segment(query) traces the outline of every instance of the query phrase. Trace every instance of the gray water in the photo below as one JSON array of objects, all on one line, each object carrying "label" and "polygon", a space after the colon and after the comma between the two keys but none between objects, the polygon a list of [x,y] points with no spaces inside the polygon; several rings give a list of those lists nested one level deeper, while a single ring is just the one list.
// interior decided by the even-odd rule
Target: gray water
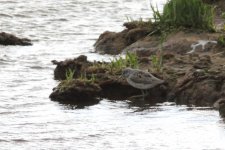
[{"label": "gray water", "polygon": [[[22,0],[0,0],[0,31],[12,33],[22,37],[27,37],[33,40],[34,45],[29,47],[11,46],[0,46],[0,149],[11,149],[15,150],[24,149],[57,149],[61,150],[76,149],[96,150],[103,149],[133,150],[152,149],[194,149],[198,150],[203,149],[225,149],[225,122],[219,117],[218,112],[209,108],[189,108],[185,106],[177,106],[172,103],[157,104],[156,106],[146,106],[143,110],[139,106],[133,105],[128,101],[118,101],[102,100],[99,104],[81,109],[75,109],[71,106],[65,105],[50,101],[48,97],[52,90],[58,83],[53,78],[53,71],[55,66],[51,65],[51,59],[62,60],[69,58],[73,58],[82,54],[88,55],[89,60],[107,60],[111,57],[107,55],[100,55],[93,53],[93,44],[101,33],[106,30],[119,31],[123,29],[122,24],[128,18],[137,19],[141,18],[145,19],[151,16],[148,3],[147,1],[133,0],[64,0],[60,1],[52,0],[34,0],[30,1]],[[165,0],[156,0],[160,9]]]}]

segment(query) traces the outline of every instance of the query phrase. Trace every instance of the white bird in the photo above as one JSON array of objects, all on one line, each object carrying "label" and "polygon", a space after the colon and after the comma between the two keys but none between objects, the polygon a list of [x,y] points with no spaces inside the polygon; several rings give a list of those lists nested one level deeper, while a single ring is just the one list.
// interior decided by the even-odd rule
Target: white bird
[{"label": "white bird", "polygon": [[142,93],[143,93],[143,97],[147,96],[146,95],[144,91],[145,90],[152,88],[160,84],[164,83],[164,80],[159,79],[154,76],[150,73],[149,72],[137,69],[128,68],[124,68],[126,69],[122,70],[122,76],[125,77],[128,83],[135,88],[140,89],[141,89]]}]

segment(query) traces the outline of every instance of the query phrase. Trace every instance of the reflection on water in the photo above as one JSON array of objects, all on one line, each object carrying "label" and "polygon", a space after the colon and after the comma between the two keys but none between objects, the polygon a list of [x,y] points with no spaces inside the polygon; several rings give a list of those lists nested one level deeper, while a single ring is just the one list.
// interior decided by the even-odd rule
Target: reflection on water
[{"label": "reflection on water", "polygon": [[[177,106],[172,103],[154,104],[146,104],[139,101],[120,101],[116,102],[107,100],[103,100],[99,103],[82,109],[75,109],[77,106],[59,103],[50,101],[48,97],[52,90],[58,82],[53,79],[53,72],[54,66],[51,64],[51,60],[62,60],[75,57],[81,54],[87,55],[89,60],[109,60],[110,56],[106,55],[100,55],[93,53],[93,45],[99,34],[106,30],[119,31],[123,29],[122,25],[128,16],[134,19],[151,17],[151,13],[149,9],[149,1],[131,0],[68,0],[61,1],[49,0],[44,1],[36,0],[28,1],[22,0],[18,1],[14,0],[0,0],[0,30],[13,33],[20,36],[31,38],[35,42],[33,46],[26,47],[14,46],[0,46],[0,119],[0,149],[89,149],[172,149],[224,149],[225,133],[225,125],[223,120],[219,117],[218,112],[208,108],[192,108],[184,106]],[[159,8],[161,9],[161,3],[166,0],[157,0]]]}]

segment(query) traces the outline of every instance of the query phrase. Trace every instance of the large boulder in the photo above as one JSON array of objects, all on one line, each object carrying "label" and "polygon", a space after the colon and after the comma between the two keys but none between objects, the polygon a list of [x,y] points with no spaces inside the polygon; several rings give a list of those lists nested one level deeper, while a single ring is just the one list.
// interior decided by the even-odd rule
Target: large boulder
[{"label": "large boulder", "polygon": [[100,35],[100,36],[94,45],[95,49],[95,51],[100,53],[103,54],[113,54],[115,55],[121,53],[122,49],[124,49],[127,45],[126,39],[125,37],[126,31],[125,31],[118,33],[107,31]]},{"label": "large boulder", "polygon": [[104,54],[111,54],[113,55],[120,54],[123,49],[135,42],[141,39],[150,33],[149,29],[146,27],[148,24],[143,23],[143,25],[141,26],[136,23],[125,23],[124,26],[126,26],[127,29],[117,33],[115,32],[111,32],[107,31],[100,35],[98,39],[94,45],[95,49],[95,51]]},{"label": "large boulder", "polygon": [[19,38],[12,34],[7,33],[3,32],[1,32],[0,35],[0,44],[3,45],[18,45],[25,46],[32,45],[31,40],[26,38]]}]

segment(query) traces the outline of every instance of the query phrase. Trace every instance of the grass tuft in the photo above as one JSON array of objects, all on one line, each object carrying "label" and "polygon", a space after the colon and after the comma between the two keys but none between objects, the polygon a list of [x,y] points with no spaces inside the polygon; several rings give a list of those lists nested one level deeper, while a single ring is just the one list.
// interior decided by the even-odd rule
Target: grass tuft
[{"label": "grass tuft", "polygon": [[139,66],[138,58],[136,54],[135,53],[131,53],[127,52],[125,58],[124,58],[121,56],[117,58],[112,59],[108,66],[109,66],[111,72],[113,73],[114,71],[116,72],[123,69],[124,68],[128,67],[133,68],[138,68]]},{"label": "grass tuft", "polygon": [[215,31],[214,26],[214,8],[210,5],[203,3],[202,0],[169,0],[164,6],[163,11],[164,12],[160,13],[157,7],[155,9],[151,4],[151,8],[153,12],[153,17],[154,21],[158,24],[160,29],[158,30],[164,30],[170,28],[184,27],[187,28],[201,29],[209,31]]},{"label": "grass tuft", "polygon": [[73,80],[74,75],[75,71],[75,70],[68,68],[70,69],[66,70],[66,81],[70,81]]}]

